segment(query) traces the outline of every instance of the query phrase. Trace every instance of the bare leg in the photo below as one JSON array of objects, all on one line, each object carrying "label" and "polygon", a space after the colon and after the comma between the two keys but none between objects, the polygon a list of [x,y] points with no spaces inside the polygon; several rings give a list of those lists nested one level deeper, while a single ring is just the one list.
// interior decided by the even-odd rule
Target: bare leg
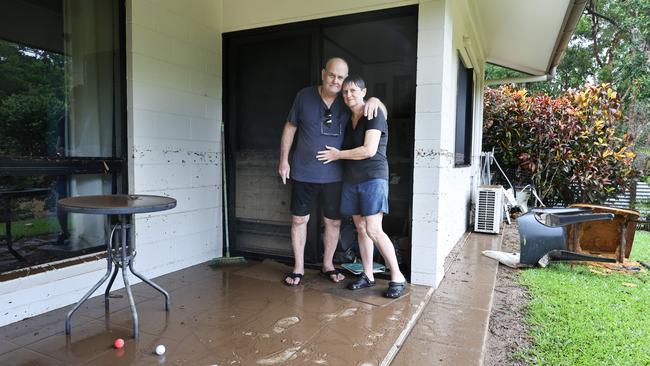
[{"label": "bare leg", "polygon": [[[307,225],[310,215],[302,216],[298,216],[292,215],[291,240],[295,260],[293,272],[295,273],[304,274],[304,250],[306,242],[307,232]],[[295,285],[300,282],[300,278],[293,279],[289,277],[285,278],[285,280],[288,284]]]},{"label": "bare leg", "polygon": [[[324,272],[334,270],[333,257],[335,253],[339,238],[341,221],[339,220],[334,220],[323,217],[325,225],[325,232],[323,240],[324,244],[323,265],[322,269]],[[346,278],[342,273],[335,276],[333,274],[331,278],[334,282],[338,282]]]},{"label": "bare leg", "polygon": [[[394,247],[389,237],[383,232],[382,225],[383,213],[381,212],[371,216],[364,217],[366,224],[366,230],[369,236],[376,245],[384,259],[390,270],[392,282],[403,282],[406,280],[399,268]],[[364,261],[364,272],[365,270],[365,259]]]},{"label": "bare leg", "polygon": [[369,280],[374,281],[373,260],[373,241],[368,235],[366,227],[366,223],[365,218],[358,215],[354,215],[353,218],[356,227],[357,233],[357,237],[363,265],[364,272]]}]

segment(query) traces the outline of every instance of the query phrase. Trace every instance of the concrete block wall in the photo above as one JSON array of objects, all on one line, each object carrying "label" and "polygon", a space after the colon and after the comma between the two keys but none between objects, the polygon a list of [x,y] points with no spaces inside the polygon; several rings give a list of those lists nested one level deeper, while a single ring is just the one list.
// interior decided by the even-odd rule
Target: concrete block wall
[{"label": "concrete block wall", "polygon": [[479,164],[481,147],[483,71],[484,60],[477,31],[474,9],[471,1],[447,1],[445,5],[445,59],[443,63],[443,72],[445,76],[443,82],[443,126],[441,146],[442,151],[455,151],[457,80],[460,56],[466,65],[474,70],[474,97],[471,166],[455,167],[453,159],[447,160],[440,168],[441,183],[439,193],[445,196],[445,205],[440,207],[441,228],[438,233],[439,250],[442,261],[438,266],[442,266],[453,247],[462,237],[469,227],[472,198],[478,183]]},{"label": "concrete block wall", "polygon": [[[459,168],[454,165],[458,55],[462,52],[471,54],[474,60],[484,60],[479,50],[465,44],[467,38],[475,40],[474,47],[480,43],[470,25],[471,17],[467,1],[430,0],[420,1],[419,9],[416,108],[413,215],[412,232],[412,269],[411,278],[414,283],[437,286],[444,275],[444,261],[468,227],[472,196],[476,182],[474,178],[478,172],[477,160],[480,150],[480,137],[482,109],[482,98],[476,96],[474,107],[474,128],[472,166]],[[477,82],[482,83],[482,65],[477,65]]]},{"label": "concrete block wall", "polygon": [[439,208],[446,198],[440,191],[442,179],[440,167],[446,165],[448,160],[453,158],[452,152],[441,150],[442,140],[446,138],[444,131],[443,101],[445,18],[445,1],[441,0],[420,1],[419,8],[418,31],[416,106],[414,157],[414,185],[413,189],[411,279],[413,283],[435,286],[442,280],[442,265],[444,261],[439,250],[438,233],[442,226]]},{"label": "concrete block wall", "polygon": [[131,129],[130,192],[169,196],[177,199],[179,205],[173,210],[136,216],[136,239],[138,247],[137,267],[146,275],[155,276],[187,267],[221,255],[222,249],[222,206],[221,177],[222,165],[220,127],[222,117],[221,38],[222,1],[207,0],[175,1],[131,0],[126,23],[130,29],[130,43],[127,47],[127,59],[128,113]]}]

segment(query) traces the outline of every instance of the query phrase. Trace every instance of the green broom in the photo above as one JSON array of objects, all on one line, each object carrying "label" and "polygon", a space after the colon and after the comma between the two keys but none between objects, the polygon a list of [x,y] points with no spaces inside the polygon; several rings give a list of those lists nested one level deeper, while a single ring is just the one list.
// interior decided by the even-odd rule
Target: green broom
[{"label": "green broom", "polygon": [[227,188],[226,165],[226,153],[224,133],[224,125],[222,121],[221,126],[221,134],[222,156],[222,183],[223,205],[225,238],[225,256],[218,258],[214,258],[209,264],[210,266],[215,267],[226,265],[232,265],[245,264],[246,262],[245,258],[240,256],[235,257],[231,257],[230,252],[228,217],[228,201],[227,197],[228,193]]}]

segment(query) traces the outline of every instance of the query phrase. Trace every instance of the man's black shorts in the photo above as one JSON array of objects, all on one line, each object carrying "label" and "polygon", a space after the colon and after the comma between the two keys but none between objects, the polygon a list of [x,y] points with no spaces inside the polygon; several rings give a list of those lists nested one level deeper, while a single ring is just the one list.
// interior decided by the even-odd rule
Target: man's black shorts
[{"label": "man's black shorts", "polygon": [[292,180],[291,209],[292,214],[296,216],[304,216],[309,215],[314,204],[318,199],[323,209],[323,214],[327,219],[339,220],[341,217],[340,211],[341,189],[341,182],[331,183],[308,183]]}]

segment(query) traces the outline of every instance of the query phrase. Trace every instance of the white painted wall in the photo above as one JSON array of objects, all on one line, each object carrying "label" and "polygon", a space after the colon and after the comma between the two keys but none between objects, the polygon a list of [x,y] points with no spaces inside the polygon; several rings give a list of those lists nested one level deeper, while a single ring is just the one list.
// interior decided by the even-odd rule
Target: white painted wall
[{"label": "white painted wall", "polygon": [[132,128],[131,135],[132,158],[130,192],[171,196],[178,200],[176,209],[136,217],[136,236],[138,248],[137,267],[147,274],[153,276],[171,272],[221,255],[222,246],[221,219],[221,148],[220,127],[222,111],[221,92],[221,0],[164,1],[132,0],[132,12],[129,21],[132,37],[127,53],[128,67],[128,113]]},{"label": "white painted wall", "polygon": [[[420,2],[419,14],[415,144],[413,218],[412,229],[412,282],[437,287],[444,275],[443,263],[453,247],[467,230],[471,200],[477,181],[472,177],[477,176],[481,136],[483,56],[479,47],[478,33],[472,20],[473,12],[468,1],[433,0]],[[458,56],[459,52],[464,55],[466,63],[475,67],[474,137],[473,142],[472,165],[468,167],[454,167]]]},{"label": "white painted wall", "polygon": [[[168,195],[178,199],[178,206],[174,210],[136,217],[136,234],[138,250],[135,267],[146,276],[153,277],[199,263],[220,255],[222,250],[221,205],[221,143],[220,135],[221,107],[221,0],[177,0],[128,0],[127,5],[127,67],[129,171],[129,191],[135,193]],[[0,283],[0,326],[76,302],[106,271],[106,260],[100,260],[59,269]],[[124,287],[119,275],[113,288]],[[133,283],[137,283],[136,278],[131,276]],[[104,293],[101,287],[96,293]]]}]

